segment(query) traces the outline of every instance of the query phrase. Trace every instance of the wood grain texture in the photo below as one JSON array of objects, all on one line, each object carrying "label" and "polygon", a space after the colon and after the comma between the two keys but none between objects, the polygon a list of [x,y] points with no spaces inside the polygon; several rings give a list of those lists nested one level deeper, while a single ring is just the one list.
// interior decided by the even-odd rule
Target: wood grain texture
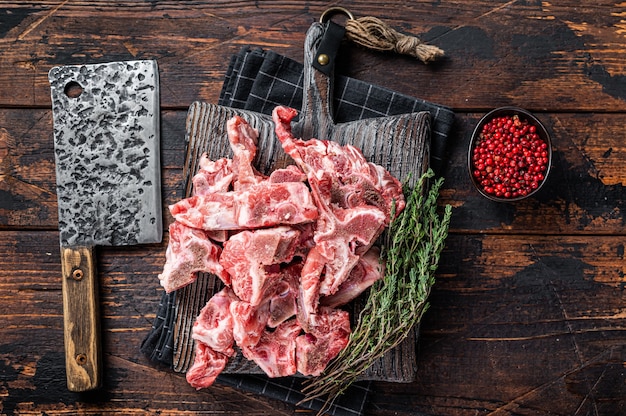
[{"label": "wood grain texture", "polygon": [[[513,104],[533,110],[612,111],[625,109],[622,70],[626,65],[626,53],[615,46],[623,42],[621,7],[614,2],[604,0],[591,6],[582,6],[575,0],[557,2],[508,2],[455,0],[443,2],[403,2],[394,7],[373,1],[348,2],[343,4],[357,16],[373,15],[442,48],[448,58],[433,65],[422,65],[407,57],[391,57],[387,54],[364,52],[353,47],[341,52],[339,66],[343,71],[366,81],[383,80],[393,89],[459,109],[484,109]],[[322,1],[292,2],[275,1],[253,2],[164,1],[153,3],[121,2],[40,2],[28,5],[3,0],[2,44],[7,46],[0,67],[0,84],[19,85],[19,90],[8,88],[0,90],[0,106],[48,105],[49,97],[44,76],[53,65],[125,59],[157,59],[163,76],[162,106],[184,108],[195,100],[216,102],[225,66],[231,54],[245,43],[270,49],[301,60],[304,34],[310,23],[317,20],[328,4]],[[396,71],[393,77],[386,76],[397,65],[412,67],[407,71]],[[443,85],[446,91],[445,97],[440,93]]]},{"label": "wood grain texture", "polygon": [[61,247],[61,272],[63,301],[65,357],[67,386],[70,391],[77,392],[83,392],[100,388],[102,383],[102,351],[100,337],[99,289],[98,285],[96,261],[94,247],[77,246],[75,247]]},{"label": "wood grain texture", "polygon": [[[553,138],[554,152],[553,169],[547,184],[537,197],[517,204],[496,204],[486,201],[472,187],[466,164],[466,155],[472,130],[482,113],[456,113],[456,122],[449,140],[448,159],[442,173],[445,179],[441,202],[452,204],[456,208],[452,220],[452,230],[472,232],[523,232],[539,234],[587,234],[598,233],[623,234],[626,230],[624,210],[626,151],[626,126],[621,113],[539,113],[538,117],[545,123]],[[56,200],[51,112],[46,110],[25,111],[14,109],[0,109],[0,125],[4,126],[4,133],[0,132],[0,197],[0,228],[13,227],[56,229],[58,224]],[[166,221],[170,220],[167,206],[182,198],[186,174],[183,170],[185,160],[186,110],[180,111],[165,111],[162,117],[163,210]]]},{"label": "wood grain texture", "polygon": [[[453,204],[452,227],[418,340],[417,380],[412,383],[375,383],[365,415],[617,415],[626,413],[625,235],[626,109],[624,27],[624,5],[618,2],[454,0],[448,1],[358,1],[337,2],[359,16],[374,15],[447,51],[445,60],[425,66],[409,58],[372,52],[345,43],[340,50],[337,72],[453,108],[458,116],[450,139],[441,204]],[[166,242],[139,247],[97,248],[104,369],[103,389],[96,393],[74,393],[67,390],[64,367],[62,289],[48,72],[53,65],[102,62],[124,59],[158,59],[161,80],[164,227],[171,221],[166,206],[183,196],[187,107],[194,101],[217,102],[229,58],[244,45],[260,46],[302,61],[305,31],[330,3],[322,1],[165,1],[153,2],[61,1],[22,2],[0,0],[0,317],[0,413],[40,415],[165,414],[291,415],[308,413],[284,403],[221,385],[195,392],[180,375],[149,362],[138,349],[152,324],[161,290],[156,277],[163,267]],[[486,202],[471,187],[465,164],[469,133],[483,113],[499,105],[517,105],[535,112],[553,134],[555,165],[547,187],[537,197],[516,205]]]}]

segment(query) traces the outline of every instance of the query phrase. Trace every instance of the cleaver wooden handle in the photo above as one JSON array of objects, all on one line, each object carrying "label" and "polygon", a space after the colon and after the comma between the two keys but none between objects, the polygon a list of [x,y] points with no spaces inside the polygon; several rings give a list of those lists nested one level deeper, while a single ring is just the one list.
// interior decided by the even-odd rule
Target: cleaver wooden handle
[{"label": "cleaver wooden handle", "polygon": [[79,392],[96,389],[101,386],[102,376],[102,355],[101,351],[97,272],[94,251],[93,247],[80,246],[76,247],[65,247],[61,247],[63,305],[64,319],[64,335],[66,366],[67,386],[70,391]]}]

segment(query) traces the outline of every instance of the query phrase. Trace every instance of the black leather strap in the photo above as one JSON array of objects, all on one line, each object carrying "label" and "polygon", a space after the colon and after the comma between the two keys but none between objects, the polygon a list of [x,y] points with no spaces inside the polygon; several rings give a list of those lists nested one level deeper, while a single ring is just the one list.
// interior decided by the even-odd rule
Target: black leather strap
[{"label": "black leather strap", "polygon": [[315,58],[312,63],[313,67],[328,76],[330,76],[333,72],[337,54],[341,42],[345,34],[345,28],[329,20],[326,24],[326,28],[317,50]]}]

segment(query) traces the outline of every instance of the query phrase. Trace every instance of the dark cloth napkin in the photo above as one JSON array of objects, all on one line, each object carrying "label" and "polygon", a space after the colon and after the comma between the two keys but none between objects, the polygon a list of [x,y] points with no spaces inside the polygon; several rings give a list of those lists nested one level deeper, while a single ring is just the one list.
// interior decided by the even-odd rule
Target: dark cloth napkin
[{"label": "dark cloth napkin", "polygon": [[[245,47],[230,60],[218,105],[254,111],[269,115],[276,105],[285,105],[298,109],[302,109],[303,89],[303,65],[295,61],[271,51]],[[424,111],[431,113],[431,166],[435,172],[439,173],[445,160],[447,142],[454,119],[454,113],[448,108],[341,75],[335,75],[333,99],[334,121],[338,123],[368,118]],[[262,375],[220,374],[217,382],[250,392],[256,393],[293,404],[300,402],[305,397],[301,392],[303,378],[289,377],[272,379]],[[175,319],[175,292],[163,294],[152,329],[141,345],[141,349],[150,359],[171,367],[173,362],[173,327]],[[369,390],[369,382],[360,382],[352,385],[347,393],[343,394],[326,412],[333,416],[362,416],[366,404]],[[323,400],[311,400],[300,407],[316,410],[322,409]]]}]

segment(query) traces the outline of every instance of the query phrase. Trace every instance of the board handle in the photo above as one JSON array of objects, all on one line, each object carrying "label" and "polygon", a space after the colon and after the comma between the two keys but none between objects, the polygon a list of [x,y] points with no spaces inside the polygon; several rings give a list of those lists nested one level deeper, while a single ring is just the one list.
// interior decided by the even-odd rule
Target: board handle
[{"label": "board handle", "polygon": [[100,328],[97,273],[94,248],[86,246],[72,247],[65,247],[61,246],[63,307],[64,319],[64,336],[67,386],[70,391],[77,392],[93,390],[99,388],[102,382],[102,358],[100,336]]}]

